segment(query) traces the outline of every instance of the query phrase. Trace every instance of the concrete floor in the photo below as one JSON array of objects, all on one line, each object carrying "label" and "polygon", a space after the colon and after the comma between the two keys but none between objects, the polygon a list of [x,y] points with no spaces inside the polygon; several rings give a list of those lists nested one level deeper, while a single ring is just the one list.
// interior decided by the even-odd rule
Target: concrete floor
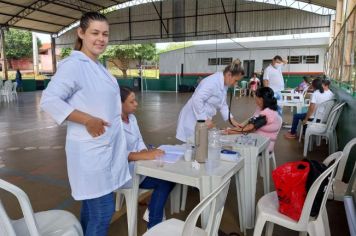
[{"label": "concrete floor", "polygon": [[[79,216],[80,204],[72,199],[68,182],[64,149],[65,133],[65,126],[58,127],[48,115],[40,111],[39,104],[41,92],[20,93],[18,102],[8,104],[0,103],[0,178],[10,182],[20,187],[29,195],[34,212],[52,209],[65,209]],[[153,145],[177,143],[175,132],[178,115],[180,110],[191,94],[160,93],[154,92],[150,93],[138,94],[139,109],[136,115],[145,141]],[[295,140],[285,140],[282,135],[288,130],[282,129],[275,150],[278,165],[287,162],[301,159],[303,146]],[[238,222],[235,184],[231,183],[230,189],[220,229],[227,234],[234,232],[239,232]],[[332,235],[349,235],[347,224],[342,202],[328,201],[327,205],[330,225]],[[253,114],[255,108],[253,98],[244,97],[239,99],[234,99],[232,112],[239,121],[244,120]],[[13,196],[0,190],[0,198],[11,218],[16,219],[22,217],[19,205]],[[109,235],[127,235],[126,214],[122,211],[115,215],[115,220],[111,225]],[[190,187],[188,196],[186,211],[171,216],[167,207],[167,217],[174,217],[184,220],[198,202],[198,191]],[[327,155],[327,148],[325,144],[320,147],[315,148],[313,152],[308,154],[308,158],[323,160]],[[141,236],[146,230],[145,222],[140,219],[146,207],[145,203],[149,199],[144,199],[139,206],[138,232]],[[297,235],[297,233],[277,226],[273,235]],[[257,186],[257,201],[262,195],[262,182],[259,178]],[[216,120],[218,127],[222,128],[227,126],[219,116]],[[290,121],[290,112],[285,110],[285,120]],[[252,234],[252,230],[247,233]]]}]

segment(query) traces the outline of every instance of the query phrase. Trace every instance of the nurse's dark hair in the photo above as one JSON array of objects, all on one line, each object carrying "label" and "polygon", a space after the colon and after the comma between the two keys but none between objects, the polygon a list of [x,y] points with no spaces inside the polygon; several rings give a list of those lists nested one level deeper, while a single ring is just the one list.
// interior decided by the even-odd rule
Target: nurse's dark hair
[{"label": "nurse's dark hair", "polygon": [[223,72],[224,75],[229,72],[233,75],[232,76],[240,75],[244,75],[244,70],[241,64],[241,61],[239,59],[235,59],[230,65],[226,66]]},{"label": "nurse's dark hair", "polygon": [[[80,22],[79,28],[81,28],[84,33],[89,27],[91,21],[103,21],[108,23],[108,21],[106,17],[102,14],[97,12],[87,12],[81,17]],[[74,48],[74,50],[81,50],[82,46],[83,43],[81,38],[78,35],[77,38]]]},{"label": "nurse's dark hair", "polygon": [[121,102],[124,103],[129,95],[134,92],[133,91],[131,88],[123,86],[120,86],[120,90]]},{"label": "nurse's dark hair", "polygon": [[278,109],[277,101],[275,97],[274,98],[274,93],[272,89],[269,87],[263,87],[256,90],[256,96],[263,99],[263,109],[268,108],[275,111]]}]

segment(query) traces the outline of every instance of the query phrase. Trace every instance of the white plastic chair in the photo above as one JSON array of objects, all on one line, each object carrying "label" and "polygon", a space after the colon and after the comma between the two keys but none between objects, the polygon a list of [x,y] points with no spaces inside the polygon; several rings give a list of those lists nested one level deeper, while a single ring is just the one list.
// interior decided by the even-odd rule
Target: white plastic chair
[{"label": "white plastic chair", "polygon": [[9,103],[11,100],[11,95],[12,85],[11,81],[5,81],[3,88],[0,91],[0,95],[4,101],[5,102]]},{"label": "white plastic chair", "polygon": [[[258,167],[259,169],[260,175],[263,179],[264,194],[266,194],[270,192],[270,177],[271,171],[275,169],[276,169],[276,163],[275,154],[276,153],[272,152],[265,155],[265,160],[263,160],[261,155],[260,157],[261,160]],[[270,167],[270,161],[272,161],[272,169]]]},{"label": "white plastic chair", "polygon": [[282,108],[285,106],[291,107],[291,112],[293,112],[293,107],[296,107],[297,109],[297,113],[301,113],[302,108],[303,106],[307,106],[305,103],[305,97],[309,88],[310,87],[308,87],[304,89],[302,93],[296,93],[295,90],[290,91],[292,92],[284,93],[282,91],[281,96],[282,94],[282,100],[280,101],[278,101],[278,105],[282,107]]},{"label": "white plastic chair", "polygon": [[[118,211],[122,208],[124,199],[126,203],[127,222],[128,226],[128,235],[133,235],[131,231],[132,230],[129,226],[129,222],[128,219],[130,219],[132,214],[132,210],[130,206],[132,205],[132,198],[133,190],[130,188],[126,188],[128,189],[118,189],[116,192],[116,201],[115,210]],[[151,190],[142,189],[139,189],[139,196],[149,191]]]},{"label": "white plastic chair", "polygon": [[[354,138],[348,142],[345,146],[343,150],[343,156],[337,169],[335,179],[333,184],[333,188],[329,195],[329,199],[337,200],[338,201],[342,201],[344,200],[344,196],[347,189],[348,184],[344,183],[342,180],[344,173],[345,168],[350,152],[354,145],[356,145],[356,138]],[[355,164],[354,169],[355,170],[356,169],[356,165]]]},{"label": "white plastic chair", "polygon": [[247,93],[248,86],[248,82],[244,80],[240,81],[241,86],[240,91],[240,98],[241,96],[245,96],[249,95]]},{"label": "white plastic chair", "polygon": [[10,95],[11,102],[13,100],[17,101],[16,100],[18,99],[17,90],[17,82],[13,82],[12,85],[12,89]]},{"label": "white plastic chair", "polygon": [[236,92],[239,92],[241,98],[241,89],[238,85],[238,81],[237,83],[235,83],[233,91],[233,96],[235,97],[236,96]]},{"label": "white plastic chair", "polygon": [[354,169],[349,182],[344,198],[344,204],[348,223],[350,234],[352,236],[356,236],[356,202],[355,192],[352,191],[355,191],[356,175],[356,168],[354,168]]},{"label": "white plastic chair", "polygon": [[[261,235],[265,224],[267,224],[266,235],[272,235],[274,223],[275,224],[303,233],[307,231],[310,236],[330,236],[330,232],[326,207],[326,200],[332,184],[332,177],[341,158],[343,153],[341,152],[336,152],[328,157],[324,162],[324,164],[328,165],[334,160],[336,161],[316,179],[309,190],[306,197],[299,221],[296,221],[283,214],[278,211],[279,204],[278,197],[276,192],[272,192],[265,195],[258,201],[257,208],[257,218],[254,231],[254,236]],[[322,182],[325,178],[329,178],[328,186],[326,186],[319,213],[316,218],[309,217],[313,203],[318,190]]]},{"label": "white plastic chair", "polygon": [[311,137],[314,136],[318,136],[327,138],[328,143],[329,147],[329,155],[337,150],[338,144],[337,145],[336,126],[344,105],[346,104],[344,103],[340,103],[336,105],[335,105],[329,115],[326,124],[318,123],[313,123],[309,125],[308,126],[305,133],[304,147],[303,156],[305,157],[307,156],[308,146],[310,152],[312,149],[312,141]]},{"label": "white plastic chair", "polygon": [[[122,208],[124,199],[126,203],[126,207],[127,219],[130,219],[132,214],[132,210],[130,206],[132,205],[132,196],[133,192],[132,188],[128,188],[124,189],[120,189],[116,190],[116,211],[118,211]],[[178,196],[178,199],[180,199],[180,187],[178,190],[174,191],[178,185],[177,184],[170,194],[171,208],[171,214],[178,212],[179,212],[179,201],[180,200],[176,201]],[[139,189],[139,196],[150,191],[152,190],[143,189]],[[128,228],[128,235],[133,235],[131,231],[133,229],[130,229],[129,223],[127,220]],[[144,214],[144,220],[148,221],[148,215],[146,220],[146,216]],[[164,220],[165,218],[165,212],[163,218]],[[146,211],[145,214],[147,214]]]},{"label": "white plastic chair", "polygon": [[[230,183],[230,179],[228,179],[199,203],[192,211],[188,216],[185,222],[177,219],[170,219],[159,224],[153,227],[144,234],[144,236],[185,236],[208,236],[217,235],[221,220],[223,214],[224,206]],[[207,227],[204,229],[196,227],[196,223],[201,213],[209,207],[210,205],[210,212]]]},{"label": "white plastic chair", "polygon": [[[325,124],[332,109],[335,104],[335,100],[328,100],[318,105],[316,110],[315,113],[313,120],[307,122],[307,125],[309,125],[312,123],[316,123],[318,119],[320,121],[319,123]],[[299,121],[298,127],[299,133],[299,141],[300,143],[302,138],[303,132],[303,126],[302,121]]]},{"label": "white plastic chair", "polygon": [[0,179],[0,188],[1,188],[15,195],[20,204],[21,209],[25,218],[17,220],[11,220],[8,216],[0,200],[0,235],[13,236],[43,236],[47,235],[56,236],[82,236],[83,234],[81,226],[79,222],[74,215],[69,212],[61,210],[52,210],[34,213],[29,200],[25,192],[16,186]]}]

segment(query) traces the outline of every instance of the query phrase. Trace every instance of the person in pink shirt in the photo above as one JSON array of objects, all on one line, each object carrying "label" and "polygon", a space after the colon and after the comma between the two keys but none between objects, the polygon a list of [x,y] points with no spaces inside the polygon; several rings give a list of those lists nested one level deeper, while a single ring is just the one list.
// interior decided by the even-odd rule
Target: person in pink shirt
[{"label": "person in pink shirt", "polygon": [[268,87],[264,87],[256,90],[255,100],[257,107],[254,115],[248,121],[246,125],[243,125],[226,130],[226,134],[233,134],[254,132],[270,139],[269,151],[272,152],[274,151],[274,145],[278,135],[280,129],[282,125],[282,120],[281,116],[277,113],[277,101],[275,97],[272,89]]}]

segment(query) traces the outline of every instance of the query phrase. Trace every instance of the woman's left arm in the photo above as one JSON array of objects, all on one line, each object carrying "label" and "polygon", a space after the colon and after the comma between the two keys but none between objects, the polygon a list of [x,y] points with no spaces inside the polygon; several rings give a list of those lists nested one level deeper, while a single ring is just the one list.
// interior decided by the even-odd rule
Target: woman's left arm
[{"label": "woman's left arm", "polygon": [[303,124],[305,124],[309,121],[308,120],[312,115],[313,113],[314,115],[315,107],[316,109],[315,103],[311,103],[308,109],[305,119],[303,120]]},{"label": "woman's left arm", "polygon": [[235,127],[230,129],[226,129],[225,132],[227,134],[234,134],[249,133],[254,131],[255,130],[255,126],[253,124],[249,124],[243,127]]}]

